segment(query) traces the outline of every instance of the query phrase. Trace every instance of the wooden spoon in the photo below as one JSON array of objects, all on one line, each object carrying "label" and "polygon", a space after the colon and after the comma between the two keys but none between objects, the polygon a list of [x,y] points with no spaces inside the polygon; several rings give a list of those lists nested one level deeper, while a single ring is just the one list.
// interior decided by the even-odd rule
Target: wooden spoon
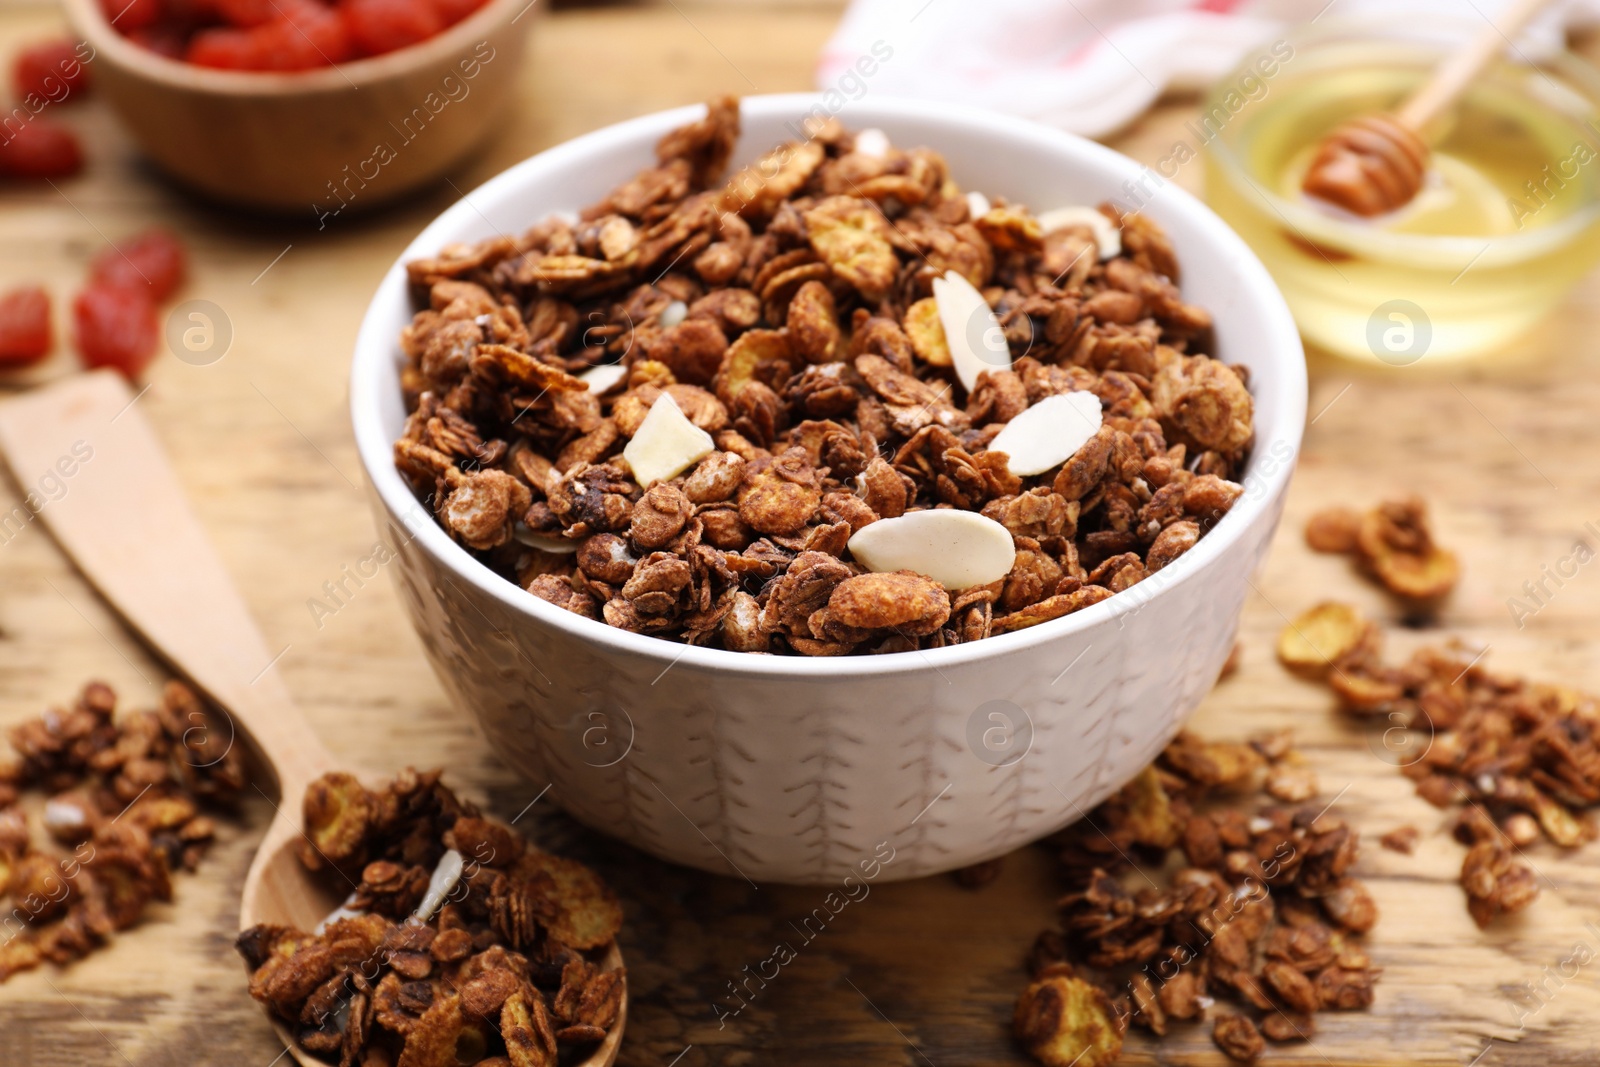
[{"label": "wooden spoon", "polygon": [[[294,846],[301,835],[301,803],[307,784],[338,765],[298,711],[273,667],[276,662],[184,497],[182,488],[123,378],[103,370],[75,377],[0,403],[0,449],[20,484],[31,490],[50,471],[67,488],[57,499],[45,499],[37,514],[84,575],[147,642],[210,697],[253,742],[277,781],[277,810],[247,873],[241,902],[240,928],[268,922],[311,930],[334,908],[338,898],[317,885],[299,862]],[[629,1004],[625,988],[617,1022],[582,1067],[610,1067],[617,1056]],[[279,1036],[304,1067],[328,1067],[328,1063],[294,1047],[291,1035],[274,1021]],[[601,965],[609,971],[623,964],[614,942]]]},{"label": "wooden spoon", "polygon": [[1451,105],[1511,38],[1515,37],[1548,0],[1516,0],[1497,25],[1490,23],[1467,46],[1441,63],[1427,82],[1417,89],[1395,113],[1363,116],[1340,125],[1322,142],[1303,180],[1304,193],[1368,218],[1393,211],[1409,203],[1421,189],[1430,154],[1424,134],[1430,123]]}]

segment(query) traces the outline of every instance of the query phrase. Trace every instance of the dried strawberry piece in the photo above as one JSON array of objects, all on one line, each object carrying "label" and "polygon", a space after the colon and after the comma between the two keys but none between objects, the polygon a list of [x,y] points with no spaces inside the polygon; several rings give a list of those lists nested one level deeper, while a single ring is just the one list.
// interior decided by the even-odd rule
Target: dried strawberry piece
[{"label": "dried strawberry piece", "polygon": [[150,228],[118,247],[108,248],[96,256],[91,264],[90,285],[95,288],[111,288],[143,291],[151,302],[158,303],[167,299],[183,282],[186,272],[186,256],[183,246],[173,234],[161,228]]},{"label": "dried strawberry piece", "polygon": [[356,52],[366,55],[384,54],[419,42],[437,34],[444,26],[444,21],[429,0],[347,0],[340,8]]},{"label": "dried strawberry piece", "polygon": [[247,28],[264,25],[278,20],[281,16],[281,7],[272,0],[213,0],[212,5],[217,15],[234,27]]},{"label": "dried strawberry piece", "polygon": [[58,39],[33,45],[22,50],[14,62],[12,74],[13,87],[18,98],[25,100],[30,94],[59,104],[70,97],[81,97],[89,87],[89,69],[78,55],[79,43],[68,39]]},{"label": "dried strawberry piece", "polygon": [[112,367],[132,379],[148,364],[156,351],[159,332],[154,303],[145,291],[92,284],[74,300],[73,311],[76,345],[87,367]]},{"label": "dried strawberry piece", "polygon": [[148,28],[161,20],[165,12],[163,0],[100,0],[102,9],[108,20],[117,30],[125,35],[137,30]]},{"label": "dried strawberry piece", "polygon": [[452,25],[463,20],[483,6],[486,0],[430,0],[431,5],[446,25]]},{"label": "dried strawberry piece", "polygon": [[[231,70],[312,70],[350,59],[354,54],[346,24],[337,11],[314,0],[274,0],[275,8],[269,8],[270,19],[253,22],[254,12],[247,6],[237,6],[230,16],[236,26],[202,30],[191,41],[185,59],[199,66]],[[236,5],[243,0],[218,0]]]},{"label": "dried strawberry piece", "polygon": [[148,50],[171,59],[180,60],[184,58],[187,45],[187,32],[172,26],[162,25],[139,29],[126,35],[134,43]]},{"label": "dried strawberry piece", "polygon": [[196,26],[214,24],[223,20],[218,0],[164,0],[164,25],[184,33],[191,32]]},{"label": "dried strawberry piece", "polygon": [[265,57],[265,69],[285,71],[314,69],[349,60],[355,53],[346,24],[337,12],[311,0],[303,0],[297,5],[285,4],[283,16],[252,31]]},{"label": "dried strawberry piece", "polygon": [[41,287],[25,287],[12,290],[0,296],[0,366],[19,366],[35,362],[48,354],[52,346],[49,296]]},{"label": "dried strawberry piece", "polygon": [[33,118],[14,130],[6,129],[0,135],[0,171],[0,175],[22,178],[43,179],[72,176],[83,167],[83,153],[78,139],[69,129],[43,118]]},{"label": "dried strawberry piece", "polygon": [[199,31],[190,42],[182,58],[194,65],[221,69],[244,70],[260,70],[265,68],[265,52],[257,36],[249,31],[232,28],[213,28]]}]

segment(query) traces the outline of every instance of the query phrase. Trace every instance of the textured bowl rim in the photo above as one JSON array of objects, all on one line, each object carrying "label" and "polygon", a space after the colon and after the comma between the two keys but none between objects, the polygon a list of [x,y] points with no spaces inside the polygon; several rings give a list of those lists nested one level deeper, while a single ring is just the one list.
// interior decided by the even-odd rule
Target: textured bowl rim
[{"label": "textured bowl rim", "polygon": [[[410,530],[416,544],[456,578],[501,602],[507,609],[604,650],[656,660],[666,669],[676,665],[744,675],[806,679],[843,679],[932,670],[1016,654],[1099,626],[1158,602],[1235,547],[1251,527],[1268,522],[1296,467],[1292,461],[1263,468],[1260,435],[1244,477],[1264,490],[1244,493],[1225,517],[1190,550],[1162,571],[1161,585],[1149,598],[1129,597],[1130,590],[1065,617],[1015,632],[944,648],[865,656],[823,657],[763,655],[700,647],[621,630],[546,603],[492,571],[450,538],[431,516]],[[488,180],[441,214],[416,237],[386,273],[364,317],[351,367],[351,415],[363,469],[392,521],[418,509],[418,501],[393,463],[393,441],[383,431],[379,380],[385,363],[398,359],[398,328],[382,306],[391,290],[408,286],[404,264],[449,244],[467,223],[483,221],[473,197],[500,194],[582,162],[591,151],[631,144],[639,147],[642,166],[660,134],[704,115],[704,105],[690,105],[620,122],[547,149]],[[1299,334],[1285,302],[1262,264],[1240,237],[1193,195],[1174,186],[1161,191],[1168,211],[1180,213],[1235,264],[1266,328],[1270,359],[1285,361],[1285,373],[1272,396],[1255,395],[1257,412],[1273,410],[1297,460],[1306,409],[1306,367]],[[876,96],[851,107],[853,118],[891,127],[896,117],[982,131],[1072,157],[1115,174],[1113,188],[1141,176],[1141,164],[1100,144],[1038,123],[977,108]],[[745,117],[800,116],[823,101],[818,94],[777,94],[742,98]]]},{"label": "textured bowl rim", "polygon": [[99,0],[61,0],[70,22],[96,51],[108,54],[115,63],[145,79],[173,88],[219,96],[280,98],[359,91],[359,87],[410,74],[455,57],[479,38],[486,40],[511,11],[519,12],[509,22],[520,19],[522,11],[538,5],[527,0],[488,0],[470,15],[428,39],[388,53],[302,71],[232,71],[199,66],[150,51],[120,34],[106,17]]}]

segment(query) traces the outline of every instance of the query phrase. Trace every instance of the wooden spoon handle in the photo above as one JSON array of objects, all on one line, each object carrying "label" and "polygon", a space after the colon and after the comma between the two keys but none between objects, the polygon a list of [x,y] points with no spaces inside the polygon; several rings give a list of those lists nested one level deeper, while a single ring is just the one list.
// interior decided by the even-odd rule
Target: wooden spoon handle
[{"label": "wooden spoon handle", "polygon": [[1549,0],[1516,0],[1495,23],[1491,21],[1467,45],[1444,61],[1433,74],[1397,111],[1395,117],[1413,132],[1420,134],[1425,126],[1453,103],[1489,62],[1504,50]]},{"label": "wooden spoon handle", "polygon": [[112,371],[81,375],[0,403],[0,448],[28,499],[23,508],[43,522],[80,570],[134,629],[177,669],[217,702],[263,751],[277,775],[281,795],[298,800],[306,783],[333,766],[331,757],[296,708],[274,668],[275,653],[268,649],[240,596],[190,508],[177,478],[127,384]]}]

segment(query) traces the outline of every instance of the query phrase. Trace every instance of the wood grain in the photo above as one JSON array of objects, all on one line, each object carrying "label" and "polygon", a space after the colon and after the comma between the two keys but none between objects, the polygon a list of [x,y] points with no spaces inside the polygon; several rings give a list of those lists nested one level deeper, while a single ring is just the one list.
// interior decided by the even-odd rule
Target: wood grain
[{"label": "wood grain", "polygon": [[[85,176],[59,187],[0,189],[0,286],[43,279],[63,304],[104,241],[157,221],[183,232],[195,252],[195,276],[182,296],[221,306],[235,330],[226,358],[203,368],[163,357],[142,400],[197,512],[260,624],[287,686],[331,749],[374,765],[443,764],[464,791],[546,842],[598,865],[626,898],[632,1009],[623,1065],[872,1064],[1020,1064],[1005,1031],[1026,945],[1050,919],[1055,891],[1047,855],[1028,849],[1008,859],[1000,882],[974,894],[943,878],[876,887],[808,942],[791,926],[823,903],[819,890],[750,885],[661,865],[572,826],[534,786],[512,779],[467,722],[449,711],[385,578],[348,578],[375,547],[345,413],[345,374],[357,324],[376,280],[414,232],[458,195],[524,155],[599,125],[719,93],[803,89],[838,8],[678,3],[555,13],[537,26],[519,88],[521,105],[499,142],[448,185],[386,215],[298,226],[263,223],[194,206],[144,169],[99,102],[62,110],[88,141],[93,164]],[[1528,913],[1480,935],[1467,918],[1455,880],[1461,852],[1365,733],[1330,715],[1327,694],[1282,673],[1269,652],[1283,618],[1328,595],[1350,598],[1397,623],[1393,609],[1336,559],[1309,554],[1298,527],[1318,505],[1420,490],[1434,502],[1440,534],[1467,559],[1466,580],[1431,632],[1397,631],[1397,649],[1455,634],[1489,648],[1492,665],[1600,690],[1600,565],[1584,566],[1519,627],[1507,602],[1600,527],[1600,354],[1600,279],[1591,279],[1538,331],[1484,365],[1361,368],[1314,355],[1310,425],[1282,534],[1243,619],[1244,665],[1203,707],[1196,726],[1219,736],[1294,724],[1335,808],[1368,833],[1362,864],[1384,913],[1370,949],[1386,972],[1372,1013],[1326,1017],[1313,1046],[1274,1049],[1269,1063],[1329,1063],[1589,1065],[1600,996],[1593,963],[1564,978],[1559,967],[1580,940],[1600,950],[1600,866],[1594,845],[1571,857],[1533,848],[1545,895]],[[197,875],[179,878],[177,902],[81,966],[20,976],[0,989],[0,1063],[266,1067],[282,1049],[248,998],[229,946],[241,878],[271,809],[247,803]],[[0,542],[0,721],[14,721],[70,696],[90,675],[107,678],[136,706],[152,703],[163,672],[69,567],[37,522]],[[1195,105],[1183,100],[1158,108],[1113,143],[1152,163],[1169,155]],[[715,1003],[786,940],[798,954],[739,1014],[720,1021]],[[1222,1059],[1198,1028],[1155,1047],[1131,1042],[1127,1063],[1218,1064]],[[0,11],[0,53],[58,27],[47,7]],[[1375,835],[1409,821],[1426,833],[1416,857],[1378,850]],[[1543,981],[1548,1004],[1519,1018],[1519,984]],[[22,486],[0,481],[0,516],[19,503]],[[65,374],[72,359],[62,354],[27,378]],[[1175,181],[1195,189],[1200,167],[1187,164]]]}]

